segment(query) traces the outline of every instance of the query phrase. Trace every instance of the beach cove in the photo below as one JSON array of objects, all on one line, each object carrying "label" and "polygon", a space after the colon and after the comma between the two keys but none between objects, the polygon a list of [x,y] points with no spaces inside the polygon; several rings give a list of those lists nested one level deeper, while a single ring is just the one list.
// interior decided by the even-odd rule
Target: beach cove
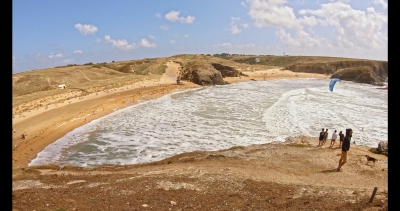
[{"label": "beach cove", "polygon": [[[181,85],[176,85],[176,79],[179,73],[178,70],[179,66],[171,62],[162,77],[159,81],[152,80],[144,81],[128,86],[91,94],[81,97],[72,98],[62,104],[54,104],[44,108],[31,109],[30,112],[24,112],[24,117],[15,114],[13,121],[13,148],[13,168],[27,166],[30,161],[41,151],[48,145],[52,143],[74,129],[83,125],[93,120],[111,113],[117,109],[136,104],[140,101],[150,100],[155,99],[175,91],[199,87],[199,85],[189,82],[183,81]],[[254,71],[243,72],[249,76],[223,78],[228,82],[232,83],[249,81],[254,80],[264,80],[280,78],[328,78],[328,76],[321,74],[301,73],[297,73],[290,71],[284,71],[277,68],[261,71],[252,72]],[[25,135],[25,141],[20,137],[23,132]]]},{"label": "beach cove", "polygon": [[[182,85],[176,85],[174,69],[169,69],[160,81],[141,82],[139,87],[132,86],[99,93],[93,93],[82,98],[70,99],[71,103],[25,112],[25,117],[14,117],[13,150],[13,210],[61,208],[69,210],[80,209],[88,210],[101,209],[106,210],[141,209],[145,207],[161,210],[170,207],[180,210],[191,209],[223,209],[222,207],[262,209],[284,209],[288,207],[299,209],[315,209],[319,210],[334,209],[338,210],[379,208],[387,210],[388,171],[387,156],[374,154],[368,151],[369,147],[352,144],[350,157],[342,172],[335,172],[340,153],[340,147],[328,148],[329,144],[319,148],[317,137],[288,137],[287,141],[233,148],[215,151],[197,151],[179,154],[157,162],[129,165],[106,165],[83,167],[48,165],[28,166],[29,162],[36,157],[38,152],[76,128],[127,106],[131,106],[144,101],[158,98],[175,91],[199,88],[196,84],[184,81]],[[235,77],[223,79],[231,83],[283,78],[329,78],[321,74],[296,73],[274,69],[246,73],[249,77]],[[366,164],[365,153],[378,158],[379,162]],[[374,187],[379,187],[373,203],[367,203]],[[26,140],[19,140],[20,130],[27,133]]]}]

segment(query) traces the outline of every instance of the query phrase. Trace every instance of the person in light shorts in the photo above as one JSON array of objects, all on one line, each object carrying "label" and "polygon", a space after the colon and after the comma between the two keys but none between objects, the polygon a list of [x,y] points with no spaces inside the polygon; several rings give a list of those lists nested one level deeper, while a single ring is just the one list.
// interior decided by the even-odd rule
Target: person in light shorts
[{"label": "person in light shorts", "polygon": [[337,138],[337,131],[336,129],[332,135],[331,139],[330,148],[332,148],[334,146],[335,142],[335,141]]}]

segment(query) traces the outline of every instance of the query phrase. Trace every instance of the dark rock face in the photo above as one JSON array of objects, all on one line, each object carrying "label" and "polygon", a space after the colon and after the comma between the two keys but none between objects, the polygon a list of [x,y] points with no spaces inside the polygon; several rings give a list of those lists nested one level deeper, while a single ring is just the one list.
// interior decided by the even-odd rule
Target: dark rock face
[{"label": "dark rock face", "polygon": [[241,72],[232,67],[221,65],[223,64],[216,63],[212,63],[212,65],[216,70],[220,71],[223,78],[226,77],[239,77],[241,74]]},{"label": "dark rock face", "polygon": [[204,86],[217,85],[223,85],[228,83],[223,80],[223,77],[220,71],[216,70],[211,64],[198,62],[196,61],[191,61],[181,66],[179,77],[182,80],[190,81],[197,84]]},{"label": "dark rock face", "polygon": [[354,60],[356,61],[340,61],[320,63],[299,63],[287,66],[283,69],[290,70],[294,72],[303,72],[325,74],[332,74],[332,78],[340,78],[341,80],[345,80],[363,83],[379,85],[387,79],[388,75],[388,62],[386,61]]},{"label": "dark rock face", "polygon": [[354,82],[371,84],[378,85],[383,85],[383,81],[381,76],[379,76],[375,70],[374,72],[374,68],[370,66],[360,66],[358,67],[354,67],[342,69],[337,71],[333,74],[332,74],[331,78],[339,78],[342,80],[354,81]]}]

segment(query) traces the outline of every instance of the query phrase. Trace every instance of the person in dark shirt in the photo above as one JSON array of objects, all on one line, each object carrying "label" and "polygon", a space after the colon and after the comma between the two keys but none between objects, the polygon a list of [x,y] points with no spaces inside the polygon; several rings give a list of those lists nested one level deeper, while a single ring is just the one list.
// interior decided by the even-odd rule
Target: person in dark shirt
[{"label": "person in dark shirt", "polygon": [[322,144],[325,132],[324,133],[324,128],[322,128],[322,132],[321,130],[319,137],[319,142],[318,146],[322,146]]},{"label": "person in dark shirt", "polygon": [[338,166],[337,171],[341,171],[341,167],[347,162],[347,158],[348,152],[350,148],[351,139],[352,135],[353,132],[351,128],[347,128],[346,131],[345,137],[343,141],[342,148],[342,152],[341,157],[339,161],[339,165]]},{"label": "person in dark shirt", "polygon": [[344,135],[341,130],[339,133],[339,139],[340,143],[339,141],[339,147],[341,147],[344,139]]}]

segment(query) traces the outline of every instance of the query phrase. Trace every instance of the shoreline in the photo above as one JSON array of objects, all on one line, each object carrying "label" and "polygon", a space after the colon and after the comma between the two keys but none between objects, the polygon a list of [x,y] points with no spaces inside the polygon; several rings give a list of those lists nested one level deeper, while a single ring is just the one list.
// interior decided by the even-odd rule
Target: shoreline
[{"label": "shoreline", "polygon": [[[183,85],[176,85],[176,81],[170,77],[172,72],[168,70],[158,82],[150,81],[144,81],[140,86],[135,84],[130,87],[121,87],[117,90],[113,92],[101,93],[93,93],[88,95],[83,98],[74,98],[64,105],[34,111],[33,109],[24,117],[17,117],[13,118],[13,127],[12,150],[12,168],[26,167],[44,148],[75,129],[93,120],[107,115],[119,109],[137,104],[139,100],[153,100],[179,90],[185,90],[202,86],[186,81],[182,81]],[[233,77],[227,77],[223,79],[229,83],[234,83],[275,79],[298,78],[329,78],[329,76],[320,74],[302,73],[298,73],[286,70],[284,71],[278,68],[252,72],[242,72],[249,76]],[[177,77],[176,69],[173,69],[173,76]],[[22,133],[26,134],[24,141],[21,137]]]}]

